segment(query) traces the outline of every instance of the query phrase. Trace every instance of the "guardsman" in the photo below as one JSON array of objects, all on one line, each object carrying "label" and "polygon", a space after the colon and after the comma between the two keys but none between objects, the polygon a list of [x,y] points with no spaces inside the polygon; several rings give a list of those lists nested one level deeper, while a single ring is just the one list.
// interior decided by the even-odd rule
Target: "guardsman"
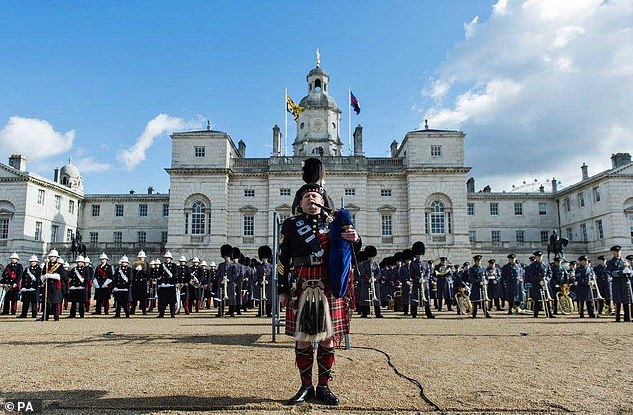
[{"label": "guardsman", "polygon": [[246,312],[251,302],[251,295],[252,291],[250,288],[251,281],[254,279],[253,274],[253,270],[251,267],[251,261],[250,257],[242,256],[240,260],[243,270],[243,276],[240,295],[241,301],[241,306],[242,311]]},{"label": "guardsman", "polygon": [[95,269],[94,268],[89,257],[85,255],[84,260],[84,267],[86,270],[86,277],[87,281],[86,286],[86,296],[85,309],[85,313],[90,313],[90,308],[92,293],[93,282]]},{"label": "guardsman", "polygon": [[552,273],[549,264],[543,262],[542,259],[543,254],[540,250],[533,253],[535,260],[527,267],[525,276],[527,281],[531,282],[530,296],[533,300],[533,317],[537,319],[541,304],[546,315],[546,317],[554,318],[555,317],[551,312],[550,301],[551,303],[551,295],[549,291],[550,280]]},{"label": "guardsman", "polygon": [[577,286],[576,293],[576,298],[579,308],[579,314],[580,318],[585,318],[584,309],[586,304],[589,317],[593,318],[597,317],[594,310],[594,299],[592,285],[596,283],[595,274],[588,262],[588,257],[584,255],[578,258],[579,265],[576,270],[576,278],[575,285]]},{"label": "guardsman", "polygon": [[137,260],[131,265],[132,273],[132,300],[130,310],[130,314],[134,315],[136,310],[137,302],[143,315],[147,314],[148,289],[149,273],[149,267],[146,261],[147,256],[142,249],[137,255]]},{"label": "guardsman", "polygon": [[453,289],[452,268],[448,262],[448,257],[440,257],[438,264],[434,266],[434,272],[437,284],[438,311],[442,311],[443,303],[445,300],[448,311],[452,311]]},{"label": "guardsman", "polygon": [[264,314],[268,317],[272,317],[272,265],[270,261],[272,258],[272,249],[267,245],[263,245],[258,248],[258,256],[261,262],[257,267],[255,273],[255,290],[254,295],[259,303],[258,317]]},{"label": "guardsman", "polygon": [[217,270],[215,283],[216,289],[216,298],[219,303],[217,317],[223,317],[225,313],[225,307],[228,306],[228,315],[233,317],[235,310],[235,287],[238,277],[232,259],[233,249],[230,245],[226,244],[221,246],[220,251],[224,262],[220,263]]},{"label": "guardsman", "polygon": [[361,317],[366,318],[370,311],[370,306],[374,308],[376,318],[383,318],[380,307],[381,289],[380,282],[383,278],[381,269],[379,265],[375,260],[377,254],[377,250],[373,245],[369,245],[364,248],[363,252],[366,259],[359,263],[357,271],[358,275],[358,289],[355,293],[358,301]]},{"label": "guardsman", "polygon": [[80,318],[84,318],[86,295],[87,273],[85,267],[85,260],[83,256],[79,255],[75,261],[77,265],[70,271],[68,278],[68,299],[71,304],[70,312],[68,318],[75,318],[78,310]]},{"label": "guardsman", "polygon": [[113,286],[112,290],[116,304],[115,314],[113,318],[121,318],[121,308],[123,308],[125,313],[125,317],[129,319],[130,312],[129,305],[131,298],[131,291],[133,276],[132,270],[129,265],[129,259],[124,254],[119,261],[119,265],[114,274],[112,286]]},{"label": "guardsman", "polygon": [[157,307],[158,293],[158,280],[162,274],[161,261],[157,258],[150,262],[150,267],[148,281],[149,288],[148,301],[149,299],[148,311],[151,312]]},{"label": "guardsman", "polygon": [[598,309],[597,311],[598,315],[602,315],[604,310],[609,316],[612,312],[611,301],[612,296],[611,277],[606,269],[606,258],[603,254],[597,257],[597,265],[593,267],[597,280],[599,290],[603,298],[598,300]]},{"label": "guardsman", "polygon": [[400,269],[399,279],[401,284],[401,298],[403,310],[403,315],[409,315],[409,310],[411,302],[411,298],[413,283],[411,277],[411,264],[414,258],[413,251],[408,248],[402,251],[402,258],[404,262],[402,267]]},{"label": "guardsman", "polygon": [[558,314],[558,292],[561,292],[562,285],[568,283],[568,278],[567,271],[560,265],[561,259],[560,257],[555,257],[551,265],[552,276],[550,282],[550,291],[552,296],[553,302],[553,314],[556,315]]},{"label": "guardsman", "polygon": [[517,263],[515,254],[510,254],[507,256],[508,262],[502,267],[501,274],[501,278],[506,288],[505,291],[506,300],[508,301],[509,307],[508,314],[517,314],[521,311],[519,308],[523,302],[524,290],[524,269]]},{"label": "guardsman", "polygon": [[497,311],[504,311],[500,304],[500,302],[503,296],[502,284],[500,283],[501,277],[501,273],[499,268],[497,267],[495,259],[488,259],[488,265],[486,271],[487,288],[489,300],[488,310],[491,311],[492,310],[493,302],[495,307]]},{"label": "guardsman", "polygon": [[211,305],[214,304],[213,298],[215,277],[216,278],[217,267],[216,263],[212,260],[208,265],[204,259],[201,264],[205,269],[204,296],[205,309],[211,309]]},{"label": "guardsman", "polygon": [[475,255],[473,258],[474,263],[468,270],[468,276],[471,284],[470,297],[472,305],[472,317],[476,319],[478,307],[482,309],[484,313],[484,318],[490,318],[488,304],[490,303],[487,291],[487,284],[486,269],[481,264],[482,255]]},{"label": "guardsman", "polygon": [[[244,266],[240,262],[242,255],[240,249],[237,247],[233,247],[232,256],[233,264],[237,280],[236,280],[234,288],[234,293],[235,301],[233,309],[237,314],[237,315],[241,315],[242,295],[242,286],[244,278]],[[229,310],[230,317],[232,313]]]},{"label": "guardsman", "polygon": [[112,266],[108,263],[109,257],[103,252],[99,257],[100,263],[95,270],[95,275],[93,281],[93,285],[95,289],[95,293],[94,297],[95,301],[95,311],[90,314],[100,315],[103,307],[104,314],[109,315],[109,306],[111,294],[111,286],[114,273]]},{"label": "guardsman", "polygon": [[163,318],[167,306],[169,306],[170,314],[171,319],[175,317],[176,307],[178,300],[177,292],[179,294],[177,287],[176,289],[177,277],[177,266],[173,261],[173,257],[170,251],[164,253],[164,262],[159,267],[160,274],[157,280],[158,286],[158,304],[159,314],[156,318]]},{"label": "guardsman", "polygon": [[621,246],[615,245],[610,248],[612,258],[607,261],[606,270],[612,278],[612,299],[615,306],[615,321],[620,323],[621,319],[620,314],[623,308],[624,314],[624,322],[631,322],[631,312],[630,307],[633,302],[631,290],[631,265],[626,263],[621,257]]},{"label": "guardsman", "polygon": [[38,290],[40,283],[40,279],[42,270],[39,264],[38,256],[32,255],[29,259],[29,266],[24,270],[22,275],[20,293],[21,291],[22,309],[21,314],[16,317],[19,318],[26,318],[29,307],[31,310],[31,318],[37,318],[38,296]]},{"label": "guardsman", "polygon": [[9,257],[10,263],[3,269],[0,281],[0,285],[3,285],[2,289],[6,291],[4,300],[4,304],[2,312],[3,315],[10,314],[15,315],[17,311],[17,304],[19,300],[20,292],[20,282],[23,272],[23,266],[19,262],[19,258],[18,254],[14,252]]},{"label": "guardsman", "polygon": [[202,266],[200,261],[198,257],[192,257],[191,278],[191,285],[189,295],[189,301],[190,307],[193,303],[195,312],[198,313],[200,310],[201,302],[203,297],[204,283],[206,276],[206,269]]},{"label": "guardsman", "polygon": [[[190,268],[187,264],[187,258],[184,256],[179,256],[179,264],[176,269],[176,276],[177,286],[181,288],[178,291],[180,303],[180,306],[184,307],[185,314],[188,315],[190,312],[190,304],[189,297],[191,290],[191,283],[192,277]],[[180,309],[178,309],[178,313],[180,313]]]},{"label": "guardsman", "polygon": [[53,249],[48,253],[48,261],[42,266],[44,267],[40,278],[44,287],[42,290],[44,303],[42,321],[48,320],[52,313],[55,321],[59,321],[60,308],[63,300],[62,291],[62,281],[65,277],[65,272],[62,264],[58,262],[59,256],[57,250]]},{"label": "guardsman", "polygon": [[431,313],[430,302],[430,286],[431,270],[427,261],[422,258],[425,253],[425,247],[424,243],[420,241],[415,241],[411,247],[414,257],[410,265],[410,273],[412,281],[411,310],[411,314],[412,318],[417,318],[418,306],[424,306],[425,313],[427,318],[432,319],[436,317]]}]

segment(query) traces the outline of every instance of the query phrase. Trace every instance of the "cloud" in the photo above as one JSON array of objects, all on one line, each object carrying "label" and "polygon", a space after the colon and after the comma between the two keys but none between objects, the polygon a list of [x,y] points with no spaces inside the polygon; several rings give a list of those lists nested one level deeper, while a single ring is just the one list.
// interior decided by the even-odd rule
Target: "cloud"
[{"label": "cloud", "polygon": [[427,118],[430,128],[460,129],[466,133],[466,161],[479,185],[492,184],[496,190],[509,189],[517,178],[555,177],[567,185],[580,180],[580,166],[583,162],[589,165],[591,175],[611,167],[610,154],[618,152],[632,152],[630,137],[633,131],[633,47],[633,0],[578,0],[566,2],[543,0],[500,0],[494,5],[488,18],[475,18],[464,25],[465,39],[452,47],[444,61],[437,67],[434,76],[421,88],[423,101],[420,124]]},{"label": "cloud", "polygon": [[173,132],[171,131],[184,129],[189,125],[185,121],[179,118],[166,115],[161,113],[148,122],[143,132],[138,138],[135,144],[129,148],[119,151],[117,157],[124,165],[127,170],[132,170],[145,160],[147,151],[152,145],[157,138],[163,134]]},{"label": "cloud", "polygon": [[29,160],[41,160],[51,156],[61,154],[69,150],[72,146],[75,135],[74,129],[64,133],[56,131],[50,123],[45,120],[15,116],[11,116],[4,127],[0,132],[0,144],[2,149],[8,153],[16,153],[24,155]]},{"label": "cloud", "polygon": [[97,172],[102,172],[109,171],[112,167],[112,165],[108,163],[100,163],[95,161],[93,157],[84,157],[86,158],[74,159],[71,161],[75,164],[82,174],[86,173]]}]

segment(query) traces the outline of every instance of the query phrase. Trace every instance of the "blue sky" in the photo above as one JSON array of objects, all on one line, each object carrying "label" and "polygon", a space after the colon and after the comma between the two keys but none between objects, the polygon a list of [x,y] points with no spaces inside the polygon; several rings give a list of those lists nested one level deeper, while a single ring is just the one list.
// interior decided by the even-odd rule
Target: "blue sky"
[{"label": "blue sky", "polygon": [[[27,169],[51,178],[53,169],[71,157],[83,173],[87,193],[125,193],[129,190],[143,191],[152,184],[160,193],[167,192],[171,145],[167,130],[203,129],[208,118],[213,128],[228,132],[235,141],[245,140],[249,157],[267,157],[271,151],[271,127],[278,123],[283,131],[285,86],[296,102],[307,93],[305,75],[315,66],[315,49],[320,48],[322,66],[330,76],[330,92],[342,110],[341,139],[347,143],[347,86],[351,87],[361,104],[362,112],[351,120],[364,126],[364,150],[368,156],[386,156],[390,142],[417,128],[429,117],[431,128],[461,129],[467,134],[466,161],[481,186],[490,182],[496,191],[527,178],[556,176],[570,182],[580,175],[580,163],[588,162],[591,175],[608,166],[610,152],[630,150],[632,98],[621,92],[623,86],[633,86],[631,65],[632,1],[579,0],[571,6],[555,1],[465,1],[265,2],[194,2],[126,1],[92,2],[0,2],[0,53],[3,63],[0,73],[0,154],[4,163],[11,152],[27,154]],[[551,156],[580,143],[595,143],[598,125],[603,133],[600,150],[589,155],[569,154],[565,163],[553,165]],[[597,98],[610,103],[589,115],[588,108]],[[559,148],[550,145],[555,138],[564,142]],[[291,122],[289,134],[292,141],[295,129]],[[600,51],[596,59],[587,51]]]}]

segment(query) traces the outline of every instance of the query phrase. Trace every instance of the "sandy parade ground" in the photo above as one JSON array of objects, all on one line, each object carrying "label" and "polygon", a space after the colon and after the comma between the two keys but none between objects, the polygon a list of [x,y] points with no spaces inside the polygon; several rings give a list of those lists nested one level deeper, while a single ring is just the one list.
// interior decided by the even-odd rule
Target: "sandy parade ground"
[{"label": "sandy parade ground", "polygon": [[[298,390],[299,378],[294,363],[293,342],[284,334],[273,344],[269,319],[257,318],[252,310],[237,318],[215,318],[213,309],[194,314],[156,320],[155,314],[118,319],[107,316],[88,316],[84,319],[66,319],[67,310],[60,321],[43,322],[0,315],[2,370],[1,400],[42,398],[46,414],[200,414],[212,413],[295,414],[337,413],[356,414],[459,413],[553,413],[566,412],[590,414],[633,413],[633,323],[613,323],[614,317],[580,320],[577,315],[548,319],[494,312],[489,320],[458,317],[452,312],[436,312],[436,320],[414,319],[386,310],[384,319],[352,319],[351,350],[338,350],[331,388],[340,397],[341,405],[332,409],[313,402],[290,408],[283,403]],[[429,401],[422,399],[420,385]],[[394,368],[407,378],[397,375]]]}]

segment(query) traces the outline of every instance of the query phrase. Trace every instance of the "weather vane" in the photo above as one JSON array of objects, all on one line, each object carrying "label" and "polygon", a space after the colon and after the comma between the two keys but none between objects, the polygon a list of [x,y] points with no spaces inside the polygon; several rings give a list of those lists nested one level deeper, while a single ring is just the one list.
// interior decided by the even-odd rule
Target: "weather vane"
[{"label": "weather vane", "polygon": [[320,53],[318,47],[316,50],[316,67],[320,67]]}]

